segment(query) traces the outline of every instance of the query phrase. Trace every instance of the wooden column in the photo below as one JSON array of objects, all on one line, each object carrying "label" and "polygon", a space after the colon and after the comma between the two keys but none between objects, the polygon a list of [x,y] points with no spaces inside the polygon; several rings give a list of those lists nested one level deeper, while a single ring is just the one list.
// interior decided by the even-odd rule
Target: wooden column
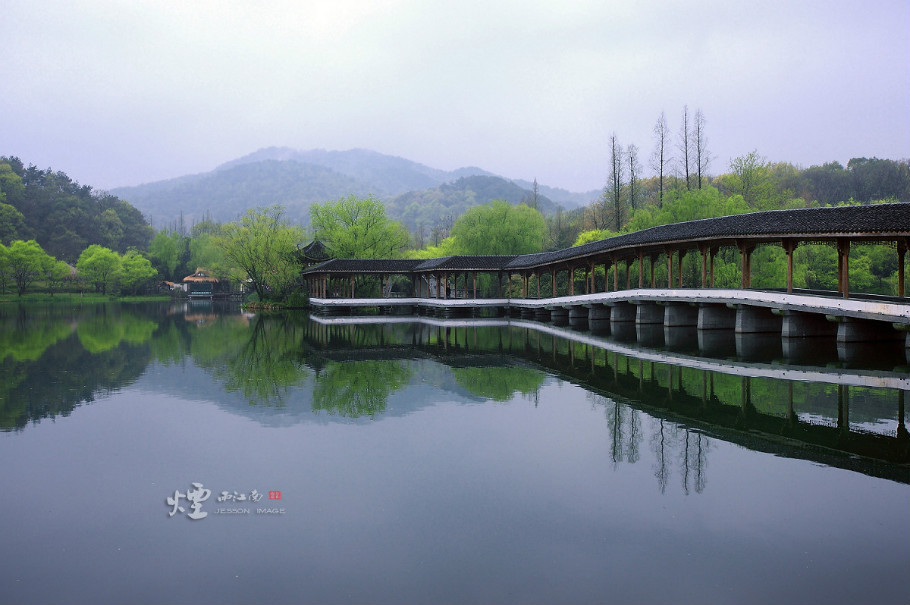
[{"label": "wooden column", "polygon": [[678,256],[678,287],[682,288],[683,282],[683,260],[686,252],[684,249],[680,249]]},{"label": "wooden column", "polygon": [[706,289],[707,283],[707,258],[708,250],[707,246],[700,245],[699,249],[701,261],[701,287]]},{"label": "wooden column", "polygon": [[557,290],[556,283],[557,285],[556,277],[557,273],[556,268],[551,268],[551,281],[552,293],[552,297],[556,297]]},{"label": "wooden column", "polygon": [[792,294],[793,288],[793,253],[798,244],[795,240],[785,239],[782,244],[787,256],[787,292]]},{"label": "wooden column", "polygon": [[672,289],[673,285],[673,254],[672,250],[666,250],[667,257],[668,279],[668,289]]},{"label": "wooden column", "polygon": [[844,298],[849,298],[849,258],[850,240],[843,240],[837,242],[838,260],[838,277],[839,289],[842,293]]},{"label": "wooden column", "polygon": [[905,296],[905,256],[908,248],[906,240],[898,240],[897,244],[898,264],[898,287],[897,294],[900,298]]},{"label": "wooden column", "polygon": [[643,255],[640,251],[638,255],[639,271],[639,275],[638,286],[640,289],[643,288]]},{"label": "wooden column", "polygon": [[569,268],[568,295],[570,296],[574,295],[575,268],[571,266]]},{"label": "wooden column", "polygon": [[618,260],[614,258],[613,262],[614,284],[614,290],[617,291],[619,290],[618,283]]},{"label": "wooden column", "polygon": [[714,258],[718,252],[718,248],[712,248],[709,250],[710,280],[710,287],[714,289]]},{"label": "wooden column", "polygon": [[754,249],[754,245],[751,245],[745,242],[737,242],[741,255],[741,288],[744,289],[751,287],[751,255]]}]

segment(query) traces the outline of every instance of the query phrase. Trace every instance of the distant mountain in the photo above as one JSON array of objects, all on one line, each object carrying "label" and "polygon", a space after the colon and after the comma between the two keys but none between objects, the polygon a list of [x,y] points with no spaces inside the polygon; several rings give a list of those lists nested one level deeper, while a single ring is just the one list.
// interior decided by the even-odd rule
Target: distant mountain
[{"label": "distant mountain", "polygon": [[[484,204],[494,199],[501,199],[513,204],[523,203],[531,204],[532,192],[519,186],[512,182],[497,176],[467,176],[434,188],[421,191],[411,191],[387,201],[386,206],[389,215],[401,221],[413,230],[419,224],[430,228],[446,217],[454,219],[471,207]],[[555,212],[558,206],[550,199],[542,195],[538,195],[538,209],[546,215]]]},{"label": "distant mountain", "polygon": [[467,167],[452,171],[439,170],[402,158],[362,149],[355,149],[344,151],[329,151],[321,149],[302,151],[284,147],[273,147],[260,150],[222,165],[215,170],[221,170],[239,165],[269,160],[291,161],[325,167],[370,185],[372,192],[382,198],[398,195],[413,190],[431,188],[464,176],[487,175],[493,174],[476,167]]},{"label": "distant mountain", "polygon": [[[530,185],[522,186],[476,167],[467,167],[452,171],[439,170],[409,160],[362,149],[343,151],[309,150],[303,151],[281,147],[263,149],[221,165],[211,172],[112,190],[112,194],[128,201],[150,218],[156,228],[175,224],[181,214],[186,224],[190,225],[208,216],[222,222],[234,220],[250,208],[279,204],[285,206],[287,219],[302,224],[308,223],[310,204],[338,199],[349,195],[374,195],[386,203],[389,215],[413,227],[419,222],[431,227],[447,216],[456,217],[467,208],[498,198],[514,203],[531,200]],[[539,207],[543,213],[555,212],[557,203],[549,195],[559,196],[559,203],[571,206],[587,203],[586,194],[576,194],[540,186]]]},{"label": "distant mountain", "polygon": [[279,204],[285,206],[288,220],[303,224],[308,222],[310,203],[335,199],[349,194],[364,195],[371,193],[371,189],[367,184],[325,167],[291,161],[268,160],[241,164],[205,173],[142,185],[116,189],[116,194],[141,210],[152,222],[154,227],[159,228],[173,224],[181,214],[187,224],[198,222],[209,216],[215,220],[225,222],[234,220],[251,208]]},{"label": "distant mountain", "polygon": [[[538,184],[538,188],[539,194],[545,196],[554,202],[563,206],[569,209],[573,208],[586,206],[600,197],[603,190],[593,190],[585,192],[571,192],[567,190],[559,188],[554,188]],[[528,190],[533,190],[533,183],[525,180],[518,179],[511,181],[521,187]]]}]

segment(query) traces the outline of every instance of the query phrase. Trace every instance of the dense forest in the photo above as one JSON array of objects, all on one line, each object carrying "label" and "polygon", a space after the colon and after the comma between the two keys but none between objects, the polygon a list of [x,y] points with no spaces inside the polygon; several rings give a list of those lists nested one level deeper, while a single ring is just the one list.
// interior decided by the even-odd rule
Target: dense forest
[{"label": "dense forest", "polygon": [[154,232],[139,210],[117,197],[107,193],[93,191],[92,187],[75,182],[63,172],[39,169],[33,165],[26,167],[18,157],[0,157],[0,243],[8,244],[14,240],[36,240],[49,255],[72,264],[89,245],[96,244],[124,254],[130,248],[147,250]]}]

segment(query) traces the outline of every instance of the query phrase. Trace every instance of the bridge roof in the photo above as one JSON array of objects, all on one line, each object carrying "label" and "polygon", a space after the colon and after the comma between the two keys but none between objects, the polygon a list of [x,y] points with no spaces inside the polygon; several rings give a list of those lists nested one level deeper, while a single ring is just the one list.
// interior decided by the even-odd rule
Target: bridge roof
[{"label": "bridge roof", "polygon": [[789,238],[806,241],[832,240],[839,238],[879,240],[910,237],[910,203],[891,203],[871,205],[776,210],[696,220],[659,226],[556,251],[522,255],[476,255],[448,256],[430,259],[333,259],[307,269],[304,273],[403,273],[428,271],[488,271],[529,269],[590,257],[615,255],[626,256],[658,252],[667,246],[694,248],[700,245],[730,245],[741,239],[756,243],[778,241]]},{"label": "bridge roof", "polygon": [[414,271],[417,266],[422,263],[423,259],[341,259],[335,258],[307,269],[302,273],[350,273],[354,274],[371,273],[406,273]]},{"label": "bridge roof", "polygon": [[885,204],[767,211],[703,219],[658,226],[639,231],[556,251],[519,256],[507,265],[507,269],[523,269],[601,254],[639,251],[645,249],[658,250],[663,246],[674,244],[687,244],[694,247],[701,243],[728,245],[732,240],[745,239],[755,242],[775,241],[786,238],[823,240],[844,237],[882,239],[895,236],[904,237],[910,235],[910,204],[904,203]]},{"label": "bridge roof", "polygon": [[426,260],[417,267],[415,271],[437,271],[441,270],[464,271],[485,271],[500,270],[505,267],[511,261],[516,258],[516,255],[466,255],[462,256],[449,256]]}]

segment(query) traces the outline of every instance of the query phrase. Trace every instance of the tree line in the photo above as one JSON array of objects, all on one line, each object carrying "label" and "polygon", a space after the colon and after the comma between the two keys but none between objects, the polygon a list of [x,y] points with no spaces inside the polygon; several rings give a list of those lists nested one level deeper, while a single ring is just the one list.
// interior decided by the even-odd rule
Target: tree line
[{"label": "tree line", "polygon": [[[708,151],[704,117],[699,109],[691,118],[685,107],[675,144],[663,113],[655,125],[655,146],[649,161],[655,174],[644,178],[637,145],[622,146],[614,134],[611,138],[608,179],[601,196],[580,209],[542,214],[535,193],[518,203],[497,200],[470,208],[456,216],[444,216],[428,236],[388,217],[385,205],[372,195],[356,195],[312,205],[309,228],[291,224],[280,205],[251,210],[234,222],[218,223],[210,215],[190,226],[180,220],[155,232],[129,203],[72,181],[64,173],[24,166],[17,158],[0,158],[0,292],[13,285],[20,294],[40,281],[52,292],[72,278],[74,268],[100,292],[137,291],[154,279],[177,282],[202,267],[218,278],[248,285],[261,300],[286,299],[298,291],[302,245],[315,238],[324,243],[331,256],[343,258],[426,258],[460,254],[523,254],[558,249],[656,225],[751,211],[879,201],[910,202],[910,167],[906,161],[854,158],[844,167],[835,162],[804,169],[785,163],[772,163],[755,151],[730,160],[726,172],[713,176],[706,172],[714,159]],[[896,294],[896,256],[881,246],[856,246],[851,253],[851,279],[858,290]],[[801,246],[796,253],[796,287],[836,289],[836,252],[824,246]],[[756,253],[754,286],[774,287],[785,264],[782,251],[763,246]],[[717,260],[717,286],[738,284],[738,250],[724,250]],[[685,276],[696,274],[695,260],[685,258]]]},{"label": "tree line", "polygon": [[48,254],[73,264],[85,248],[94,244],[106,247],[122,255],[132,248],[142,251],[147,250],[154,231],[140,211],[127,202],[105,192],[100,192],[74,181],[63,172],[27,166],[17,157],[0,157],[0,241],[8,244],[12,240],[36,240]]}]

